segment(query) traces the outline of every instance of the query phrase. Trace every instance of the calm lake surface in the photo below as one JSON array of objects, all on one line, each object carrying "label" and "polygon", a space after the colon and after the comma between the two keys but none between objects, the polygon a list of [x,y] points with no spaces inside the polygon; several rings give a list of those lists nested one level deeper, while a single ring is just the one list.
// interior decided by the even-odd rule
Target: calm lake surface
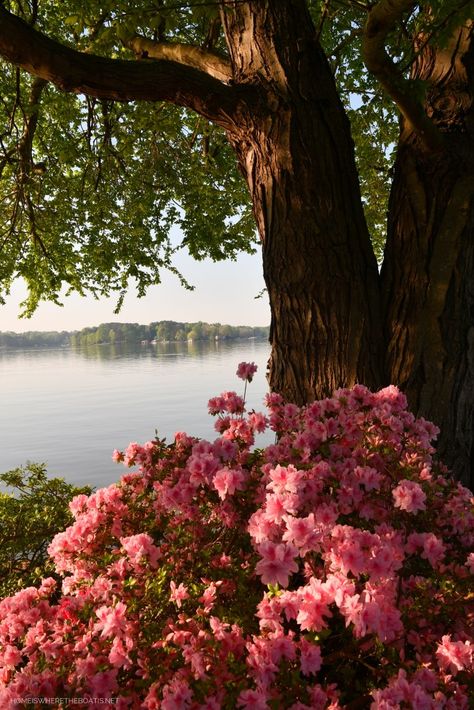
[{"label": "calm lake surface", "polygon": [[[78,349],[0,350],[0,473],[31,461],[47,463],[48,475],[62,477],[71,482],[99,487],[117,480],[127,469],[111,461],[113,448],[124,449],[130,441],[144,442],[154,438],[155,432],[171,441],[176,430],[213,440],[217,435],[213,428],[214,419],[207,414],[207,402],[210,397],[229,389],[243,395],[244,383],[234,375],[240,361],[254,361],[259,369],[248,389],[247,402],[249,409],[263,410],[263,398],[267,390],[265,372],[270,350],[267,342],[248,340],[229,342],[205,342],[147,345],[92,346]],[[257,439],[259,445],[271,442],[273,436],[266,434]]]}]

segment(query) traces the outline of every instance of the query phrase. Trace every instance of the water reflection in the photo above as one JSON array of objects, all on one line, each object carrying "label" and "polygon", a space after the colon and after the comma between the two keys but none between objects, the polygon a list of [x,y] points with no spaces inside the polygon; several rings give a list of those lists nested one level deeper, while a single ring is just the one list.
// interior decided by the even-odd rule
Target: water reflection
[{"label": "water reflection", "polygon": [[247,349],[255,343],[266,346],[266,341],[249,339],[247,340],[197,340],[150,343],[143,343],[127,342],[71,346],[71,350],[76,354],[87,359],[112,360],[120,358],[169,358],[174,361],[184,357],[194,357],[205,358],[212,354],[224,354],[233,352],[237,349]]},{"label": "water reflection", "polygon": [[265,373],[270,346],[264,341],[203,341],[148,344],[122,343],[73,348],[14,350],[0,352],[0,472],[30,461],[47,462],[48,472],[79,484],[103,485],[117,479],[123,471],[110,460],[112,449],[125,447],[131,441],[146,441],[154,436],[155,429],[170,440],[176,431],[183,430],[195,436],[214,438],[213,419],[207,414],[207,400],[225,390],[243,390],[243,383],[235,377],[236,365],[243,360],[256,362],[259,370],[248,391],[248,408],[261,409],[267,387]]}]

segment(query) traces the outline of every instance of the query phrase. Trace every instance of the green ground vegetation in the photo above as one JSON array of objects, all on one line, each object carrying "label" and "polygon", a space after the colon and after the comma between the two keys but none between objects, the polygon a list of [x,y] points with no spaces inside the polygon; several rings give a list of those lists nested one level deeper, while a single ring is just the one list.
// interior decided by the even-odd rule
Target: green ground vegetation
[{"label": "green ground vegetation", "polygon": [[44,464],[28,463],[28,464],[0,475],[0,598],[13,594],[21,588],[37,584],[44,576],[54,576],[54,567],[47,554],[47,549],[54,535],[63,530],[72,523],[73,518],[68,506],[71,499],[78,494],[90,494],[93,490],[89,487],[76,487],[59,478],[48,479]]}]

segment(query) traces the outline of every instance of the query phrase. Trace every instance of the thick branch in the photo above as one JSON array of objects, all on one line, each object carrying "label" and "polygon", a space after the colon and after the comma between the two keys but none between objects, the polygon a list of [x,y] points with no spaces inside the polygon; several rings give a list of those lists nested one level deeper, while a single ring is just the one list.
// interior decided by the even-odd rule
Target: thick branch
[{"label": "thick branch", "polygon": [[29,114],[25,122],[25,128],[24,133],[19,145],[19,150],[22,178],[26,180],[30,172],[32,165],[32,150],[34,135],[37,127],[40,101],[42,92],[47,83],[44,79],[36,78],[32,85],[29,103]]},{"label": "thick branch", "polygon": [[136,36],[127,43],[128,47],[134,51],[138,58],[164,59],[195,68],[208,74],[218,80],[228,83],[232,80],[232,71],[230,62],[216,54],[191,45],[178,43],[158,42],[140,36]]},{"label": "thick branch", "polygon": [[441,150],[443,146],[442,134],[427,115],[409,80],[405,78],[388,54],[385,47],[387,36],[404,14],[412,10],[415,5],[414,0],[380,0],[370,11],[363,36],[362,49],[363,57],[366,67],[378,80],[386,91],[394,101],[407,122],[420,137],[427,148],[431,150]]},{"label": "thick branch", "polygon": [[249,88],[230,87],[201,70],[167,59],[161,59],[148,62],[140,62],[111,59],[79,52],[45,36],[0,6],[0,56],[40,78],[51,82],[64,91],[87,95],[105,99],[124,101],[140,100],[151,101],[165,101],[190,108],[214,122],[229,128],[235,113]]}]

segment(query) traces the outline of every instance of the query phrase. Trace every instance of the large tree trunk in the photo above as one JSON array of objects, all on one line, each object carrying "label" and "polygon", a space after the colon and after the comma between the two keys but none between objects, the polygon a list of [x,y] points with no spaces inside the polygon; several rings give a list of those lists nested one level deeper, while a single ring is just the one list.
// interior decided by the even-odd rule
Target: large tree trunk
[{"label": "large tree trunk", "polygon": [[258,83],[263,97],[261,111],[253,106],[229,135],[249,187],[262,244],[264,272],[271,308],[271,355],[269,381],[272,389],[281,393],[290,401],[304,403],[329,394],[337,387],[353,385],[357,380],[375,388],[382,383],[383,349],[377,265],[369,239],[362,208],[349,125],[325,57],[314,37],[315,32],[304,1],[264,3],[258,0],[237,6],[222,15],[227,39],[238,82]]},{"label": "large tree trunk", "polygon": [[474,42],[468,28],[459,31],[447,50],[425,49],[417,62],[415,76],[430,83],[427,99],[427,112],[443,132],[445,148],[435,153],[426,151],[412,132],[402,127],[389,210],[388,239],[382,274],[383,301],[386,314],[387,360],[390,379],[406,391],[412,411],[436,423],[441,429],[438,452],[457,478],[472,486],[474,482],[474,116],[473,93],[474,69]]}]

